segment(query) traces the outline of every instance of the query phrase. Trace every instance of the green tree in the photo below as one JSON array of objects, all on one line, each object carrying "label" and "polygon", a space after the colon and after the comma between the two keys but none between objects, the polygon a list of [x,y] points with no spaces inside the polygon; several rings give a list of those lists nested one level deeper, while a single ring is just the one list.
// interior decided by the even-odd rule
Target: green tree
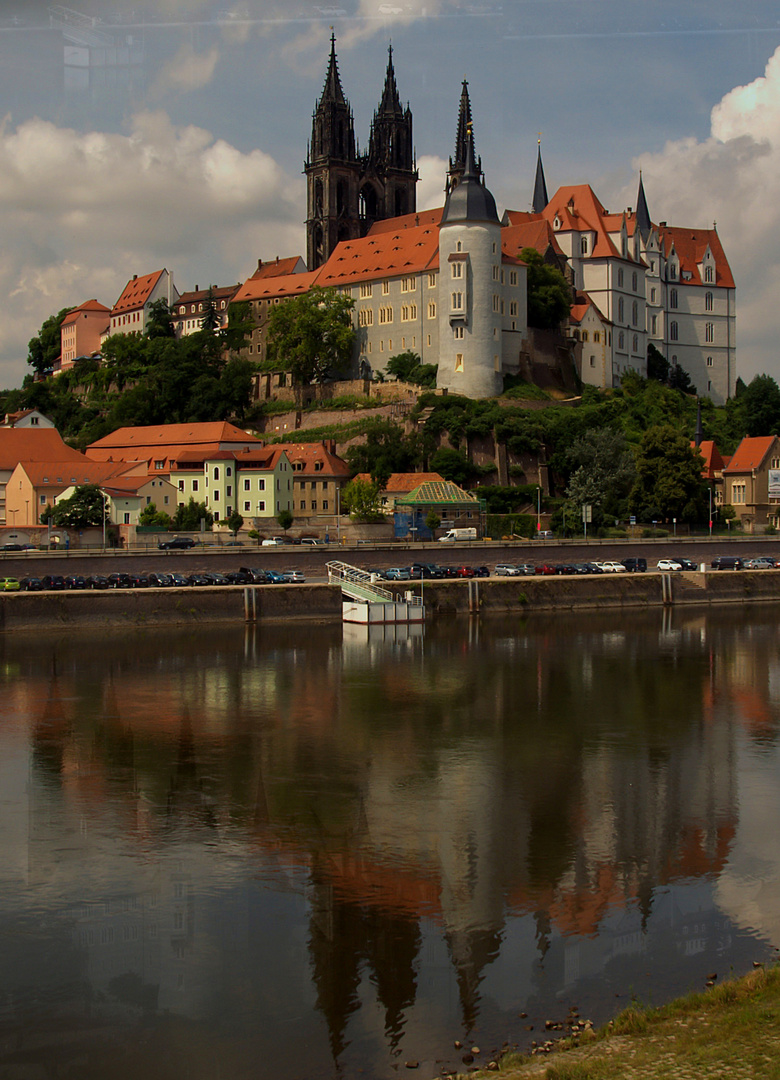
[{"label": "green tree", "polygon": [[104,512],[104,497],[98,485],[89,484],[77,486],[69,498],[59,501],[51,508],[47,518],[54,526],[76,530],[82,530],[90,526],[102,525]]},{"label": "green tree", "polygon": [[431,470],[441,474],[445,479],[463,487],[473,478],[477,470],[464,452],[450,448],[442,447],[433,454],[430,460]]},{"label": "green tree", "polygon": [[428,529],[433,533],[441,526],[441,517],[433,510],[428,512],[425,519],[425,523]]},{"label": "green tree", "polygon": [[407,382],[430,389],[435,389],[438,366],[429,364],[423,365],[418,354],[411,350],[407,350],[390,358],[386,366],[386,373],[401,381]]},{"label": "green tree", "polygon": [[27,361],[36,373],[41,376],[51,369],[61,354],[61,323],[72,308],[63,308],[58,313],[47,318],[42,325],[38,335],[31,339],[28,344],[28,356]]},{"label": "green tree", "polygon": [[527,247],[521,250],[520,257],[527,266],[527,288],[528,322],[529,326],[545,329],[556,329],[570,313],[572,298],[572,292],[564,276],[558,268],[545,263],[540,253],[534,248]]},{"label": "green tree", "polygon": [[636,478],[635,459],[622,432],[612,428],[592,428],[583,435],[575,439],[568,451],[569,459],[574,467],[566,491],[567,508],[569,520],[580,520],[582,505],[591,505],[594,509],[595,524],[606,518],[616,519],[624,516],[624,502]]},{"label": "green tree", "polygon": [[175,338],[175,332],[171,310],[165,298],[161,297],[149,305],[149,317],[146,325],[145,336],[150,339],[161,338]]},{"label": "green tree", "polygon": [[219,327],[219,317],[213,291],[213,286],[209,286],[207,297],[204,306],[204,313],[200,323],[200,330],[213,333]]},{"label": "green tree", "polygon": [[228,321],[227,326],[223,332],[223,339],[225,347],[230,351],[237,352],[244,348],[255,327],[255,321],[252,314],[251,302],[246,301],[231,302],[228,308]]},{"label": "green tree", "polygon": [[739,410],[742,421],[744,433],[752,437],[766,436],[780,432],[780,388],[777,383],[771,376],[764,374],[755,376],[744,390],[738,400]]},{"label": "green tree", "polygon": [[401,427],[391,419],[373,419],[367,424],[364,442],[350,447],[345,454],[352,471],[369,473],[374,481],[383,489],[392,473],[413,472],[421,464],[423,457],[423,439],[416,433],[406,435]]},{"label": "green tree", "polygon": [[631,510],[643,521],[656,519],[667,520],[676,517],[679,521],[692,522],[704,520],[708,504],[707,489],[701,474],[702,464],[700,453],[691,446],[689,436],[667,424],[650,427],[643,436],[636,457],[637,476],[629,497]]},{"label": "green tree", "polygon": [[696,388],[693,384],[688,372],[678,364],[673,364],[669,370],[668,384],[670,388],[675,389],[687,394],[696,395]]},{"label": "green tree", "polygon": [[149,526],[169,529],[172,523],[171,515],[164,511],[158,511],[155,503],[151,502],[144,507],[139,516],[139,524],[143,526]]},{"label": "green tree", "polygon": [[238,511],[234,510],[228,518],[227,523],[230,530],[235,536],[244,524],[244,518]]},{"label": "green tree", "polygon": [[293,515],[290,510],[285,508],[278,513],[276,519],[279,525],[285,533],[286,533],[293,523],[294,519]]},{"label": "green tree", "polygon": [[260,370],[290,372],[295,386],[299,387],[324,378],[330,373],[343,371],[350,362],[355,336],[352,320],[353,300],[335,290],[315,287],[306,294],[290,298],[273,307],[269,316],[267,332],[267,358],[260,366]]},{"label": "green tree", "polygon": [[186,505],[180,505],[173,516],[172,523],[173,528],[178,531],[199,531],[201,520],[205,520],[205,527],[208,531],[212,528],[214,519],[212,514],[206,507],[205,503],[196,502],[192,496]]},{"label": "green tree", "polygon": [[656,346],[652,342],[648,344],[647,357],[647,377],[665,385],[668,383],[670,368],[670,364]]},{"label": "green tree", "polygon": [[374,481],[369,481],[356,477],[345,486],[341,494],[341,506],[348,511],[353,520],[367,522],[382,520],[383,516],[380,511],[380,486]]}]

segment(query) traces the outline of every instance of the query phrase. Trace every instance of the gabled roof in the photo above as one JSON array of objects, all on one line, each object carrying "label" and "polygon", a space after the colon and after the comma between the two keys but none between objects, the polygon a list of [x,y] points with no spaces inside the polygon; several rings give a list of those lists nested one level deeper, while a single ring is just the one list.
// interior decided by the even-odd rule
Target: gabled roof
[{"label": "gabled roof", "polygon": [[240,288],[233,298],[233,302],[252,301],[305,294],[318,283],[321,268],[316,270],[299,273],[291,273],[278,277],[266,277],[262,276],[249,278]]},{"label": "gabled roof", "polygon": [[125,450],[131,451],[135,460],[146,455],[147,450],[151,453],[187,446],[203,446],[213,444],[215,450],[224,448],[224,444],[246,444],[260,443],[255,437],[227,422],[204,422],[132,427],[121,428],[91,444],[87,449],[87,454],[92,458],[105,460],[108,453],[118,456],[116,451]]},{"label": "gabled roof", "polygon": [[101,485],[108,479],[126,474],[127,466],[125,462],[106,462],[92,461],[79,454],[80,461],[56,459],[48,461],[20,462],[19,465],[35,488],[57,491],[74,485],[93,484]]},{"label": "gabled roof", "polygon": [[[444,478],[439,474],[434,472],[428,473],[411,472],[407,473],[392,473],[383,489],[383,493],[388,495],[399,494],[405,494],[417,488],[424,483],[445,483]],[[355,478],[369,482],[371,478],[370,473],[361,473]]]},{"label": "gabled roof", "polygon": [[248,280],[257,280],[265,278],[273,278],[297,273],[306,272],[306,264],[300,255],[280,259],[277,255],[276,260],[266,263],[259,259],[257,268]]},{"label": "gabled roof", "polygon": [[[306,475],[310,474],[346,477],[351,475],[351,470],[345,461],[334,452],[329,446],[321,443],[283,443],[279,448],[284,450],[293,466],[303,464],[303,469],[298,471]],[[318,469],[314,468],[318,462],[323,466]]]},{"label": "gabled roof", "polygon": [[95,299],[91,299],[68,312],[62,321],[61,328],[78,321],[80,315],[84,315],[94,313],[106,315],[110,315],[111,309],[100,303]]},{"label": "gabled roof", "polygon": [[438,268],[438,228],[432,225],[422,225],[399,231],[371,233],[367,237],[339,243],[328,260],[320,269],[317,284],[324,287],[343,285],[383,277],[410,275]]},{"label": "gabled roof", "polygon": [[398,217],[380,220],[372,225],[367,235],[369,237],[386,232],[399,233],[403,230],[420,226],[439,225],[443,211],[443,206],[437,208],[411,213]]},{"label": "gabled roof", "polygon": [[439,505],[444,503],[455,504],[478,504],[478,498],[470,492],[464,490],[454,483],[443,480],[437,481],[427,481],[410,491],[404,502],[406,503]]},{"label": "gabled roof", "polygon": [[[715,229],[691,229],[665,226],[659,227],[662,250],[667,259],[673,246],[680,262],[679,284],[704,284],[699,266],[709,246],[715,261],[715,286],[734,288],[735,284],[731,271],[718,235]],[[691,274],[688,279],[684,274]]]},{"label": "gabled roof", "polygon": [[611,325],[610,320],[606,319],[602,312],[592,300],[588,294],[583,292],[577,292],[571,308],[570,317],[570,322],[575,323],[580,323],[589,310],[593,310],[600,321],[605,325]]},{"label": "gabled roof", "polygon": [[[503,226],[501,234],[502,252],[519,258],[522,248],[531,247],[543,255],[550,249],[557,255],[564,259],[564,254],[550,223],[544,218],[538,215],[521,215],[514,212],[506,212],[505,220],[509,219],[510,223]],[[515,219],[525,217],[525,221]]]},{"label": "gabled roof", "polygon": [[702,470],[702,474],[705,479],[715,479],[717,473],[723,471],[724,467],[724,461],[715,442],[711,440],[703,440],[696,448],[694,440],[691,443],[692,448],[697,449],[704,461]]},{"label": "gabled roof", "polygon": [[209,291],[214,300],[230,300],[236,291],[240,288],[240,284],[235,284],[230,286],[219,287],[203,290],[198,289],[180,294],[174,305],[174,311],[177,306],[194,303],[201,303],[209,298]]},{"label": "gabled roof", "polygon": [[117,314],[139,309],[145,305],[165,270],[161,270],[142,276],[134,276],[128,283],[112,309],[112,314]]},{"label": "gabled roof", "polygon": [[19,462],[48,461],[73,462],[82,462],[86,459],[80,452],[66,445],[56,429],[35,427],[13,428],[0,427],[0,470],[14,469]]},{"label": "gabled roof", "polygon": [[777,435],[762,437],[744,437],[728,464],[724,469],[724,473],[739,473],[748,472],[761,467],[777,440]]},{"label": "gabled roof", "polygon": [[586,184],[560,187],[550,200],[543,212],[545,219],[553,224],[556,218],[561,222],[561,228],[555,231],[594,232],[596,237],[591,257],[613,257],[630,259],[630,255],[622,256],[610,237],[610,233],[620,232],[624,215],[609,214],[602,205],[590,186]]}]

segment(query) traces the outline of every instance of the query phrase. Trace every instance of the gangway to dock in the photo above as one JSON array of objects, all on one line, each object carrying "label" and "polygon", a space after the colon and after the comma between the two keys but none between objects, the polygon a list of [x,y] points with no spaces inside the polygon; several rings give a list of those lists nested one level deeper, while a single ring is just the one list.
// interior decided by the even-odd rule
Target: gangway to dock
[{"label": "gangway to dock", "polygon": [[343,620],[347,622],[370,623],[394,623],[423,622],[426,615],[422,598],[410,590],[402,598],[376,583],[375,575],[361,568],[340,561],[333,561],[326,564],[329,584],[340,584],[344,598],[343,607]]}]

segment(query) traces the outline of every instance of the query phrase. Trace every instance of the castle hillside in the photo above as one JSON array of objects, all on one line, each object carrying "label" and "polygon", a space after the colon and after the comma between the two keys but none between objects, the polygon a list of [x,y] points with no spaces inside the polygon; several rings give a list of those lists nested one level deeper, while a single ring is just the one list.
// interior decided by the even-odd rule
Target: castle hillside
[{"label": "castle hillside", "polygon": [[[350,376],[368,378],[384,374],[390,357],[411,349],[425,364],[438,365],[437,386],[479,399],[501,393],[504,377],[533,371],[536,334],[528,325],[527,267],[520,254],[529,247],[563,272],[572,289],[572,305],[556,349],[586,386],[616,387],[627,370],[646,376],[648,351],[652,345],[670,365],[686,372],[699,393],[721,405],[736,388],[736,331],[735,284],[717,230],[653,223],[640,174],[636,207],[610,214],[587,184],[560,187],[549,199],[539,147],[529,211],[506,210],[500,220],[476,150],[468,83],[462,82],[454,156],[449,160],[444,207],[418,212],[411,109],[401,103],[390,49],[382,95],[371,124],[367,151],[361,152],[356,140],[352,110],[343,90],[332,36],[324,87],[314,111],[304,170],[307,178],[306,263],[298,256],[263,264],[241,286],[179,294],[167,269],[131,279],[108,316],[104,333],[143,333],[152,303],[163,297],[171,307],[178,335],[199,329],[205,311],[216,304],[216,330],[224,325],[231,302],[249,302],[255,326],[243,355],[258,364],[266,360],[266,332],[270,307],[316,286],[336,288],[354,300],[356,340]],[[69,320],[67,351],[63,337],[62,370],[95,347],[79,351],[78,333],[89,328],[92,342],[101,305],[91,301],[83,319]]]}]

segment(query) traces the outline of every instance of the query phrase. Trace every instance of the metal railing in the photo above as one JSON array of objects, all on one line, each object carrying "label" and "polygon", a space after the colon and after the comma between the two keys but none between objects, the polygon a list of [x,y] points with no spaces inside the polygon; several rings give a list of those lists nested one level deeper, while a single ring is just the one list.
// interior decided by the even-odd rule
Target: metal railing
[{"label": "metal railing", "polygon": [[[376,576],[365,570],[340,561],[333,561],[326,564],[329,583],[337,583],[341,585],[342,592],[352,599],[367,602],[390,603],[396,602],[398,598],[393,592],[378,585],[371,578]],[[411,597],[407,595],[404,601],[414,606],[422,606],[422,598],[415,595]]]}]

